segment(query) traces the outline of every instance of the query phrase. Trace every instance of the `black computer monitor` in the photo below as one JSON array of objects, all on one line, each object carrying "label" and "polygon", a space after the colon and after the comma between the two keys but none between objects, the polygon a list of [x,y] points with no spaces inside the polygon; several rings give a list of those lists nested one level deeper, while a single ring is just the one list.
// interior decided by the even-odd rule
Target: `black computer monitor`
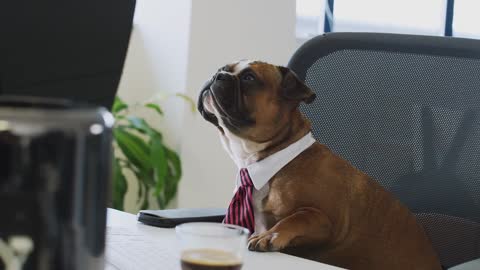
[{"label": "black computer monitor", "polygon": [[28,96],[70,99],[75,102],[111,107],[119,82],[129,41],[135,5],[135,0],[14,0],[0,2],[0,95]]}]

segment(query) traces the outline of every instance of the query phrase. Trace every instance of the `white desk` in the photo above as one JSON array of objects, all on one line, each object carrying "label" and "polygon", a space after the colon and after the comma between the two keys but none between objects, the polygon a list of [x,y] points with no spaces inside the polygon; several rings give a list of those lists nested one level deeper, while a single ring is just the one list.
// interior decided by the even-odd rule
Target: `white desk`
[{"label": "white desk", "polygon": [[[165,229],[148,226],[137,222],[135,215],[115,210],[108,209],[107,224],[106,257],[106,270],[147,270],[151,269],[160,270],[180,270],[178,244],[176,238],[174,229]],[[292,256],[280,253],[261,253],[248,251],[245,258],[243,270],[263,270],[267,269],[286,270],[296,269],[297,270],[306,270],[341,269],[339,268]]]}]

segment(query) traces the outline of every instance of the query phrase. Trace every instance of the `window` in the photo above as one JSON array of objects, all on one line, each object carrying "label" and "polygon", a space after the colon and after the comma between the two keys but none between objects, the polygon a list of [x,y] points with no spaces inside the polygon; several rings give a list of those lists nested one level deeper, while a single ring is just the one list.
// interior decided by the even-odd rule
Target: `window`
[{"label": "window", "polygon": [[446,4],[446,0],[403,0],[399,1],[377,0],[338,0],[334,2],[334,31],[343,32],[356,32],[360,31],[377,32],[400,33],[434,35],[443,35],[444,31]]},{"label": "window", "polygon": [[480,17],[477,10],[480,10],[480,1],[476,0],[461,0],[459,1],[455,1],[454,9],[453,32],[453,36],[473,38],[480,39]]},{"label": "window", "polygon": [[[426,35],[444,35],[447,12],[448,0],[333,0],[333,25],[332,30],[336,32],[375,32],[400,33]],[[306,40],[324,32],[325,11],[329,1],[323,0],[297,0],[297,39]],[[453,36],[476,38],[480,38],[480,17],[476,14],[480,7],[480,2],[476,0],[460,0],[453,2]]]},{"label": "window", "polygon": [[317,35],[323,33],[324,25],[324,17],[326,4],[326,0],[296,0],[296,9],[297,19],[296,32],[297,38],[302,39],[308,39]]}]

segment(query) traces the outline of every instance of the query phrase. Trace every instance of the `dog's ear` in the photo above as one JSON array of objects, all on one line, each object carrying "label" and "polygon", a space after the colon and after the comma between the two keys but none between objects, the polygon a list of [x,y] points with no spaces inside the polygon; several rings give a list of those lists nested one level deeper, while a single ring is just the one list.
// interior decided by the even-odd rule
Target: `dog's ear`
[{"label": "dog's ear", "polygon": [[289,100],[294,100],[299,102],[303,101],[308,104],[312,103],[316,97],[316,94],[299,79],[293,71],[286,67],[278,66],[279,69],[282,75],[281,89],[283,97]]}]

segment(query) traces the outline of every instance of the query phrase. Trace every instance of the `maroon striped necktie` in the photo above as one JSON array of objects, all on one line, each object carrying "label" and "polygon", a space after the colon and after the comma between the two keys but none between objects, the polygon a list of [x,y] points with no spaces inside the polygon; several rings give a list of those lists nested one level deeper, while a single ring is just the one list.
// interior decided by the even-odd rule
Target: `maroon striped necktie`
[{"label": "maroon striped necktie", "polygon": [[250,230],[250,233],[253,233],[255,227],[252,195],[253,189],[253,183],[250,177],[246,168],[240,169],[240,176],[241,184],[238,188],[230,204],[223,223],[232,224],[241,226]]}]

